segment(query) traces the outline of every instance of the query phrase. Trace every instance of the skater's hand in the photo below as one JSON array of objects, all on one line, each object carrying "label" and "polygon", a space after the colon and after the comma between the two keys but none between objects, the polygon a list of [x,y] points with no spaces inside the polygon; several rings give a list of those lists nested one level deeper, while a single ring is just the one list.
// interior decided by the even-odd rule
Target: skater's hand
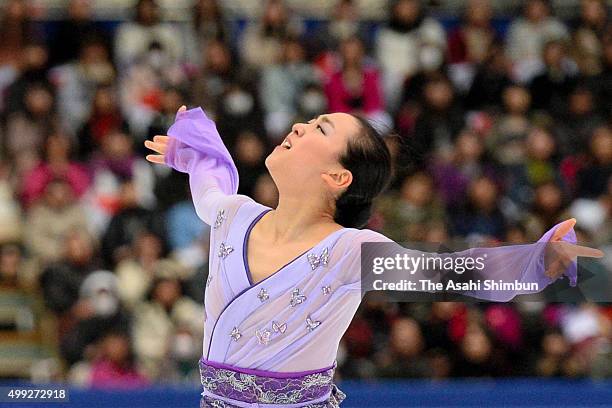
[{"label": "skater's hand", "polygon": [[600,258],[605,255],[601,250],[584,246],[573,244],[562,240],[565,235],[573,228],[576,223],[576,219],[572,218],[565,221],[558,226],[550,240],[547,246],[545,258],[546,274],[550,278],[555,279],[561,275],[569,266],[574,259],[578,257],[591,257]]},{"label": "skater's hand", "polygon": [[[146,160],[158,164],[165,164],[165,154],[167,150],[170,139],[170,136],[159,135],[153,136],[153,141],[147,140],[144,143],[145,147],[159,154],[150,154],[146,156]],[[183,112],[187,109],[184,105],[179,108],[178,113]]]}]

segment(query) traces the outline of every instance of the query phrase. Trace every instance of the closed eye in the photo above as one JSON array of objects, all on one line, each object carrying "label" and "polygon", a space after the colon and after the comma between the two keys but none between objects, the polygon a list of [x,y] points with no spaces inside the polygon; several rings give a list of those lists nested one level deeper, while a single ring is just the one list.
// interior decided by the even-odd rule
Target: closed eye
[{"label": "closed eye", "polygon": [[321,130],[321,134],[322,132],[325,136],[325,133],[320,125],[317,125],[317,129]]}]

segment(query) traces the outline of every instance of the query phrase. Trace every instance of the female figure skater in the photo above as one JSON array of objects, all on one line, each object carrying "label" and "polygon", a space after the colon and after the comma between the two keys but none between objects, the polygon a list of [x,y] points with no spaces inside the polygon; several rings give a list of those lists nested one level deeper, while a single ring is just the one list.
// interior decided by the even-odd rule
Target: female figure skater
[{"label": "female figure skater", "polygon": [[[308,122],[295,124],[287,137],[266,159],[265,163],[279,191],[279,202],[276,209],[266,207],[243,195],[237,195],[238,179],[237,170],[212,121],[199,108],[188,110],[182,106],[167,136],[158,136],[144,145],[157,153],[146,156],[148,160],[187,173],[198,217],[211,226],[209,276],[206,285],[203,355],[199,363],[203,388],[201,407],[337,407],[346,396],[332,381],[338,345],[361,301],[360,248],[362,242],[394,242],[376,232],[362,228],[368,220],[373,199],[384,189],[390,177],[390,157],[382,138],[366,120],[344,113],[325,114]],[[512,261],[483,271],[486,276],[509,276],[539,275],[549,284],[541,257],[531,256],[534,250],[528,245],[512,247]],[[565,241],[569,261],[581,256],[602,256],[601,251],[575,245],[574,219],[559,224],[545,234],[540,241]],[[566,264],[550,265],[548,273],[555,278]],[[469,295],[490,300],[500,300],[482,291]],[[575,267],[570,277],[575,282]]]}]

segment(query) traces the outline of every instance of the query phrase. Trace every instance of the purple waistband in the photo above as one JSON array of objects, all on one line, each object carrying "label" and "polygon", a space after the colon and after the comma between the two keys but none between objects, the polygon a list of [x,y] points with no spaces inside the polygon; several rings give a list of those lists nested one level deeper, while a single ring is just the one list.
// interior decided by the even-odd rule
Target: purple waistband
[{"label": "purple waistband", "polygon": [[333,376],[336,365],[322,369],[297,372],[275,372],[235,367],[230,365],[211,361],[201,358],[199,364],[202,385],[207,391],[220,397],[251,403],[278,404],[290,404],[301,403],[320,399],[331,394],[333,386]]},{"label": "purple waistband", "polygon": [[295,372],[279,372],[237,367],[223,363],[207,360],[202,357],[199,362],[215,368],[225,369],[242,373],[265,377],[276,378],[290,378],[303,377],[312,374],[323,373],[330,370],[334,370],[338,366],[336,362],[331,366],[320,369]]}]

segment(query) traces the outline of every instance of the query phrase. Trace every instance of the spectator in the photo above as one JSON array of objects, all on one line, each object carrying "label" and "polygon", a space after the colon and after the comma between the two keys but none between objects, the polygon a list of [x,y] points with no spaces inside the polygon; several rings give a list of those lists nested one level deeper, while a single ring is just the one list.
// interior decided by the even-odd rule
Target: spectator
[{"label": "spectator", "polygon": [[433,181],[429,175],[422,173],[417,173],[406,178],[398,194],[381,198],[377,205],[377,210],[383,218],[381,229],[384,234],[397,242],[420,241],[424,239],[425,225],[431,221],[444,220],[444,208],[435,196]]},{"label": "spectator", "polygon": [[477,68],[472,82],[466,96],[465,103],[467,109],[481,109],[491,111],[497,110],[503,106],[502,98],[503,90],[511,85],[511,63],[504,51],[503,47],[498,43],[493,43],[483,62]]},{"label": "spectator", "polygon": [[92,37],[88,39],[81,39],[78,55],[78,60],[72,60],[66,64],[58,66],[51,71],[50,75],[57,89],[59,113],[64,120],[64,126],[74,135],[87,121],[91,114],[90,110],[98,87],[112,83],[115,76],[115,72],[106,45],[102,40]]},{"label": "spectator", "polygon": [[27,43],[35,39],[40,38],[41,34],[30,18],[32,15],[32,8],[29,1],[19,0],[9,0],[4,3],[0,15],[0,67],[4,66],[9,67],[16,68],[20,65],[18,59],[21,52]]},{"label": "spectator", "polygon": [[222,8],[218,0],[198,0],[194,2],[192,14],[193,18],[188,28],[189,32],[187,36],[186,45],[188,48],[189,60],[193,63],[199,65],[203,62],[202,59],[211,41],[219,41],[227,43],[231,40],[231,27],[229,22],[226,18]]},{"label": "spectator", "polygon": [[54,178],[46,184],[44,199],[35,205],[27,214],[24,240],[27,248],[32,256],[44,263],[58,261],[62,255],[62,247],[69,232],[74,229],[87,229],[87,223],[85,213],[80,203],[74,202],[70,184],[63,178]]},{"label": "spectator", "polygon": [[409,378],[422,377],[428,375],[428,370],[427,363],[422,356],[422,352],[424,348],[424,342],[420,328],[416,321],[406,318],[401,318],[395,321],[391,329],[389,349],[380,357],[384,360],[379,364],[379,370],[376,377],[389,378]]},{"label": "spectator", "polygon": [[139,0],[135,6],[135,13],[133,21],[122,23],[119,27],[115,36],[115,54],[119,70],[123,71],[146,55],[151,49],[151,44],[158,44],[159,49],[163,50],[168,58],[174,62],[179,61],[185,57],[184,47],[179,31],[172,26],[161,21],[159,6],[155,0]]},{"label": "spectator", "polygon": [[9,178],[10,173],[7,163],[0,161],[0,243],[13,242],[18,242],[22,235],[23,225],[22,214],[22,209],[19,204],[12,184]]},{"label": "spectator", "polygon": [[579,171],[577,177],[577,189],[576,193],[581,197],[594,198],[603,194],[607,191],[610,178],[612,175],[612,131],[609,127],[603,126],[596,129],[592,134],[589,145],[589,154],[587,161]]},{"label": "spectator", "polygon": [[[173,251],[182,262],[188,257],[197,262],[204,262],[208,251],[202,251],[202,240],[207,240],[208,233],[210,232],[210,227],[202,222],[197,215],[193,203],[190,199],[186,199],[175,204],[167,210],[165,218],[167,221],[166,226],[168,233],[168,243],[171,251]],[[189,255],[196,258],[190,258]]]},{"label": "spectator", "polygon": [[267,153],[270,149],[264,139],[253,132],[246,131],[239,134],[237,139],[234,154],[238,171],[244,175],[241,180],[242,184],[239,186],[240,194],[252,196],[258,177],[266,172],[264,161]]},{"label": "spectator", "polygon": [[587,152],[590,136],[595,129],[605,124],[605,119],[599,111],[595,93],[589,86],[584,83],[579,82],[570,93],[568,97],[565,113],[561,116],[557,122],[557,133],[565,150],[564,153],[568,155]]},{"label": "spectator", "polygon": [[268,66],[262,69],[260,92],[266,115],[265,122],[267,131],[273,140],[281,141],[288,132],[290,125],[296,117],[298,109],[299,96],[303,94],[307,86],[318,83],[319,79],[312,65],[305,61],[305,49],[297,40],[287,39],[283,41],[283,51],[279,63]]},{"label": "spectator", "polygon": [[436,188],[444,202],[449,207],[453,207],[464,200],[466,195],[467,187],[472,180],[482,175],[487,175],[493,178],[498,178],[494,166],[483,157],[485,153],[484,143],[477,135],[472,132],[465,130],[458,136],[453,149],[453,154],[448,161],[441,158],[435,161],[430,165],[429,170],[434,178]]},{"label": "spectator", "polygon": [[448,40],[449,63],[454,64],[460,64],[464,63],[477,65],[484,62],[491,46],[497,38],[497,34],[492,25],[493,10],[489,0],[472,0],[467,3],[464,13],[464,20],[461,25],[450,33]]},{"label": "spectator", "polygon": [[507,35],[507,52],[514,65],[513,70],[513,78],[522,83],[528,83],[542,66],[541,58],[545,43],[552,40],[568,41],[569,37],[568,30],[562,22],[551,15],[552,10],[548,0],[527,0],[524,5],[523,16],[512,22]]},{"label": "spectator", "polygon": [[557,143],[549,129],[542,127],[533,127],[528,134],[525,143],[525,160],[513,165],[508,165],[506,169],[506,195],[517,205],[524,211],[532,204],[534,189],[541,184],[551,182],[562,185],[562,181],[557,164]]},{"label": "spectator", "polygon": [[91,38],[100,36],[106,48],[108,42],[107,35],[103,28],[93,20],[94,16],[91,0],[70,0],[67,7],[67,18],[60,20],[49,42],[50,58],[50,65],[55,66],[70,63],[77,59],[82,52],[83,44]]},{"label": "spectator", "polygon": [[142,207],[137,200],[135,181],[127,179],[121,184],[120,193],[117,211],[110,221],[106,230],[102,238],[102,245],[101,249],[103,258],[107,265],[111,267],[117,265],[120,261],[129,257],[132,246],[139,235],[145,232],[150,232],[157,235],[165,246],[165,232],[163,220],[160,220],[157,214],[153,211]]},{"label": "spectator", "polygon": [[446,37],[443,27],[435,20],[427,16],[419,0],[394,0],[391,4],[389,19],[385,27],[381,28],[377,36],[375,46],[376,56],[381,68],[383,79],[383,88],[386,99],[386,105],[390,111],[395,111],[400,96],[397,85],[401,84],[425,67],[440,67],[443,61],[446,48]]},{"label": "spectator", "polygon": [[100,356],[96,359],[91,368],[90,386],[94,388],[109,388],[113,389],[122,388],[126,389],[141,388],[149,385],[149,381],[140,373],[135,364],[132,347],[129,336],[125,333],[120,332],[112,333],[112,332],[105,335],[100,341]]},{"label": "spectator", "polygon": [[[96,254],[96,248],[92,237],[85,231],[74,230],[66,234],[63,248],[61,253],[62,257],[58,262],[48,265],[43,271],[40,277],[40,285],[47,308],[67,320],[71,318],[69,312],[78,300],[80,287],[85,277],[99,266]],[[64,332],[66,328],[60,322],[60,333]]]},{"label": "spectator", "polygon": [[[364,41],[368,38],[366,25],[361,17],[359,8],[354,0],[337,0],[331,13],[331,18],[310,36],[304,39],[306,51],[310,60],[312,60],[328,75],[333,73],[333,55],[338,48],[341,42],[351,37],[358,37]],[[370,46],[366,43],[365,48],[369,51]]]},{"label": "spectator", "polygon": [[344,112],[364,115],[373,120],[379,121],[386,125],[390,125],[389,115],[385,112],[384,97],[378,71],[365,55],[364,45],[360,39],[353,37],[342,42],[340,49],[341,62],[340,67],[331,77],[325,86],[329,110],[333,112]]},{"label": "spectator", "polygon": [[452,375],[462,377],[490,377],[499,376],[504,374],[504,368],[508,363],[503,361],[503,357],[500,353],[496,353],[491,340],[484,330],[478,327],[473,327],[467,331],[460,344],[460,352],[458,360],[454,365],[454,371]]},{"label": "spectator", "polygon": [[48,185],[51,181],[57,178],[64,179],[68,184],[70,188],[69,196],[80,199],[89,187],[90,182],[89,175],[85,167],[78,163],[72,160],[71,143],[68,137],[60,133],[55,133],[48,136],[45,145],[44,160],[39,163],[33,170],[26,174],[21,194],[23,205],[28,208],[37,202],[45,192]]},{"label": "spectator", "polygon": [[78,158],[89,161],[91,155],[102,148],[105,144],[105,138],[111,133],[119,129],[125,129],[127,126],[120,111],[117,101],[116,89],[111,85],[100,85],[96,90],[92,99],[90,112],[87,121],[80,130],[78,134]]},{"label": "spectator", "polygon": [[163,247],[159,237],[147,231],[139,233],[133,242],[130,253],[134,254],[120,261],[117,266],[116,271],[118,283],[118,292],[123,304],[131,311],[138,305],[145,300],[146,293],[150,290],[150,286],[153,280],[155,269],[163,266],[161,259]]},{"label": "spectator", "polygon": [[450,81],[444,76],[436,75],[425,83],[422,95],[422,104],[423,108],[415,123],[414,134],[407,136],[415,153],[414,161],[422,167],[430,154],[447,156],[456,137],[464,126],[464,115],[461,108],[456,102],[455,92]]},{"label": "spectator", "polygon": [[467,90],[472,82],[476,67],[485,61],[494,42],[498,39],[498,35],[492,23],[493,12],[490,0],[472,0],[467,3],[461,25],[452,31],[448,37],[448,59],[451,69],[453,81],[459,88]]},{"label": "spectator", "polygon": [[567,199],[560,187],[553,181],[541,184],[535,188],[532,204],[530,211],[526,218],[526,225],[529,236],[541,236],[547,230],[555,225],[570,214],[566,211]]},{"label": "spectator", "polygon": [[[116,214],[121,208],[122,193],[135,194],[128,201],[135,200],[135,205],[148,209],[152,208],[155,202],[155,198],[153,194],[154,177],[153,170],[139,157],[134,154],[132,148],[132,142],[127,134],[119,129],[113,129],[104,139],[100,150],[95,153],[89,161],[92,178],[92,187],[84,199],[90,216],[89,220],[91,228],[96,231],[104,231],[112,216]],[[122,184],[133,179],[133,183],[128,190],[122,190]]]},{"label": "spectator", "polygon": [[169,270],[160,270],[151,287],[150,300],[142,305],[135,311],[134,338],[136,354],[148,377],[155,380],[159,379],[161,375],[167,375],[163,368],[169,369],[172,364],[165,351],[171,346],[174,337],[179,333],[187,333],[198,344],[197,338],[201,336],[201,325],[204,316],[202,307],[183,295],[179,278]]},{"label": "spectator", "polygon": [[[174,122],[177,110],[179,109],[185,100],[184,93],[180,88],[168,87],[162,91],[160,108],[158,113],[156,113],[147,131],[147,139],[152,140],[153,136],[165,134],[167,130]],[[146,149],[144,146],[144,140],[138,140],[136,144],[136,150],[142,158],[146,153]]]},{"label": "spectator", "polygon": [[525,155],[524,142],[529,131],[531,122],[530,118],[531,95],[525,87],[518,85],[510,85],[504,89],[502,96],[504,111],[497,117],[490,135],[486,140],[487,148],[498,162],[503,165],[510,165],[520,163],[524,160]]},{"label": "spectator", "polygon": [[211,40],[206,48],[202,50],[202,57],[204,61],[200,70],[197,74],[192,85],[190,98],[197,105],[202,106],[211,117],[216,118],[221,108],[220,103],[221,97],[231,88],[234,83],[242,82],[242,79],[247,77],[245,68],[237,66],[237,60],[233,57],[229,47],[226,43],[218,40]]},{"label": "spectator", "polygon": [[97,270],[89,274],[82,282],[79,289],[79,296],[78,300],[71,309],[69,330],[60,337],[60,348],[65,359],[72,365],[83,358],[92,359],[96,351],[95,344],[108,333],[117,330],[127,331],[130,325],[130,318],[121,304],[119,299],[116,276],[111,271]]},{"label": "spectator", "polygon": [[28,89],[37,84],[41,84],[46,87],[50,88],[48,73],[48,50],[45,45],[41,42],[31,39],[28,43],[23,46],[18,54],[19,60],[19,69],[15,75],[10,75],[11,81],[8,82],[4,92],[5,96],[4,112],[8,115],[21,112],[27,109],[27,101],[25,96]]},{"label": "spectator", "polygon": [[599,74],[602,68],[601,62],[601,58],[603,54],[603,44],[604,38],[611,28],[605,0],[581,0],[580,5],[580,15],[576,22],[572,35],[572,46],[571,50],[574,61],[577,63],[581,73],[586,76],[591,76]]},{"label": "spectator", "polygon": [[54,98],[51,88],[43,83],[33,83],[27,87],[24,97],[26,109],[22,112],[17,112],[9,116],[7,120],[5,139],[7,156],[14,161],[18,174],[22,175],[28,172],[37,164],[41,157],[40,147],[43,143],[45,135],[50,129],[57,128],[57,118],[54,113]]},{"label": "spectator", "polygon": [[554,116],[559,116],[564,113],[568,96],[576,84],[577,71],[573,63],[569,61],[566,57],[565,47],[563,43],[558,41],[552,41],[545,44],[543,51],[543,58],[544,68],[542,73],[534,77],[530,85],[530,92],[533,99],[532,108],[545,111]]},{"label": "spectator", "polygon": [[459,208],[452,211],[455,216],[451,219],[453,235],[458,235],[477,242],[489,239],[502,240],[505,235],[506,229],[506,222],[499,208],[498,201],[499,200],[498,187],[493,181],[485,176],[480,176],[469,183],[466,202]]},{"label": "spectator", "polygon": [[243,62],[258,69],[279,62],[282,52],[282,42],[289,37],[298,37],[302,31],[302,27],[300,22],[292,16],[290,11],[286,6],[284,0],[268,0],[264,6],[262,15],[260,21],[252,23],[248,26],[240,41],[240,55]]}]

